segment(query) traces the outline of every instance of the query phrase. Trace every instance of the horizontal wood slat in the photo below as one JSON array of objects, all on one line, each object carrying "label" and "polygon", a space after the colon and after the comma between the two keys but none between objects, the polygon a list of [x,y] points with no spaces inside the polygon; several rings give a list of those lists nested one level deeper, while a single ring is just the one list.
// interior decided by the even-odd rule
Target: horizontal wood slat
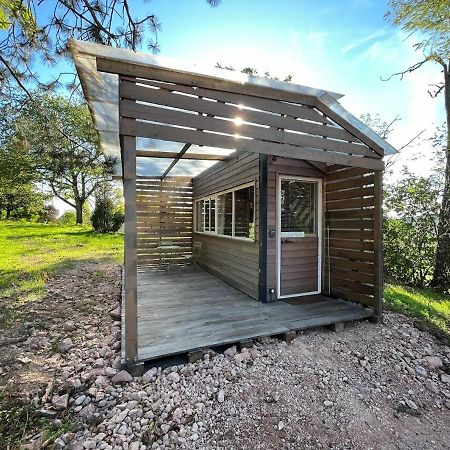
[{"label": "horizontal wood slat", "polygon": [[[146,137],[198,145],[277,155],[338,165],[382,170],[384,166],[379,153],[362,141],[361,137],[330,120],[320,111],[314,108],[315,104],[306,96],[276,91],[276,98],[270,97],[271,89],[247,85],[241,86],[225,81],[210,80],[212,85],[202,77],[188,77],[176,72],[156,70],[144,70],[135,65],[124,66],[113,62],[111,67],[120,67],[120,122],[121,134],[139,137]],[[100,59],[96,62],[101,66],[109,67],[111,63]],[[136,78],[132,73],[141,72],[142,76]],[[144,78],[144,73],[151,74],[154,78]],[[266,144],[274,146],[273,152]],[[147,156],[143,151],[138,156]],[[318,152],[308,153],[315,148]],[[157,157],[165,157],[158,152]],[[236,134],[242,138],[236,139]]]},{"label": "horizontal wood slat", "polygon": [[[326,179],[326,237],[325,241],[326,251],[326,258],[324,274],[324,282],[326,287],[330,282],[332,293],[348,300],[360,303],[366,306],[373,306],[375,293],[375,278],[377,259],[375,252],[375,244],[374,219],[375,207],[374,174],[364,169],[352,167],[339,169],[327,174]],[[332,278],[328,280],[329,270]]]},{"label": "horizontal wood slat", "polygon": [[[302,134],[291,132],[244,123],[237,125],[234,120],[238,117],[241,122],[245,120],[242,116],[246,116],[246,112],[238,109],[231,114],[227,114],[227,119],[216,117],[222,115],[216,112],[214,117],[200,115],[196,113],[140,104],[133,101],[123,100],[121,104],[121,114],[125,117],[179,126],[211,131],[233,135],[237,133],[242,136],[288,144],[313,147],[334,151],[344,152],[358,155],[373,156],[373,151],[363,145],[339,140],[330,139],[324,140],[322,136],[327,136],[334,133],[327,131],[333,127],[323,126],[324,130],[314,130],[321,125],[315,126],[306,122],[305,125],[299,126],[303,123],[297,120],[293,120],[292,129],[286,122],[285,118],[279,121],[278,127],[282,126],[287,130],[310,134]],[[261,124],[266,126],[273,125],[273,118]],[[211,101],[209,104],[207,109],[211,109]],[[217,104],[222,107],[230,105]],[[155,103],[160,98],[156,96]]]},{"label": "horizontal wood slat", "polygon": [[[302,105],[276,101],[269,99],[247,95],[202,88],[185,86],[180,84],[166,83],[160,81],[140,79],[133,79],[121,78],[125,81],[130,81],[134,83],[147,85],[162,89],[171,92],[176,92],[188,94],[198,97],[207,98],[218,101],[237,105],[241,108],[253,108],[274,113],[321,123],[333,124],[332,122],[320,113],[311,107]],[[354,137],[349,133],[347,134],[354,139]]]},{"label": "horizontal wood slat", "polygon": [[136,226],[137,232],[137,253],[138,267],[156,267],[162,264],[184,264],[192,254],[192,234],[193,230],[192,203],[193,199],[192,188],[192,182],[190,178],[167,177],[162,181],[156,177],[143,179],[137,179],[137,189],[136,198],[137,220]]},{"label": "horizontal wood slat", "polygon": [[[162,158],[166,158],[170,159],[175,158],[179,156],[178,152],[157,151],[145,150],[136,150],[136,157]],[[226,159],[227,155],[214,154],[200,153],[189,153],[187,152],[182,155],[181,159],[192,160],[217,160],[217,161]]]},{"label": "horizontal wood slat", "polygon": [[372,173],[371,175],[348,179],[339,180],[339,181],[331,183],[326,182],[326,191],[328,192],[339,191],[345,189],[352,189],[365,186],[369,186],[374,184],[374,176]]},{"label": "horizontal wood slat", "polygon": [[299,147],[294,145],[288,144],[273,143],[259,140],[239,138],[238,136],[232,136],[183,128],[139,122],[133,119],[122,118],[121,123],[121,134],[128,136],[159,139],[183,143],[187,142],[192,144],[222,148],[256,153],[260,153],[291,158],[341,164],[378,170],[384,169],[384,163],[382,160],[333,152],[325,152],[322,150],[309,147]]}]

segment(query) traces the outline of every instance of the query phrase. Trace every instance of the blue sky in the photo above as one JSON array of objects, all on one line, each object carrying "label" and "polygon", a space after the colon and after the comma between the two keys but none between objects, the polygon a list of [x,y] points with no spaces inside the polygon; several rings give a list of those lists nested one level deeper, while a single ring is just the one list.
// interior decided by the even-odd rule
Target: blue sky
[{"label": "blue sky", "polygon": [[[346,95],[341,102],[349,111],[358,116],[364,113],[379,114],[387,122],[399,114],[401,119],[390,139],[393,146],[401,146],[419,131],[426,128],[430,134],[435,125],[444,123],[443,97],[432,100],[427,93],[428,85],[441,79],[439,67],[430,63],[401,81],[397,78],[386,81],[381,80],[419,60],[423,56],[412,49],[414,38],[407,38],[400,30],[393,28],[382,18],[387,9],[387,2],[382,0],[325,0],[318,2],[307,0],[224,0],[218,8],[210,8],[204,0],[155,0],[148,2],[134,0],[130,3],[138,14],[156,13],[162,25],[159,39],[162,56],[185,61],[188,65],[196,64],[200,70],[213,67],[218,62],[240,68],[247,66],[255,67],[262,73],[266,71],[281,78],[289,74],[293,75],[293,82],[335,91]],[[429,146],[425,144],[418,149],[408,150],[401,159],[416,171],[424,171],[423,159],[429,154]],[[410,162],[419,153],[421,162]],[[396,167],[399,172],[403,163],[399,162]]]}]

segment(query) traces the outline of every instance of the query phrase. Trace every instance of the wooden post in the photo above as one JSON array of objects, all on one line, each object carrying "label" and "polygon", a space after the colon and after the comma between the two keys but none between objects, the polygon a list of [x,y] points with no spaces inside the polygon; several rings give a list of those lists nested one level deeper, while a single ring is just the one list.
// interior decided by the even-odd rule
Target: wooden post
[{"label": "wooden post", "polygon": [[382,230],[383,222],[383,195],[382,191],[383,177],[383,171],[376,171],[374,179],[374,270],[375,274],[374,279],[374,287],[375,291],[374,296],[374,307],[375,317],[378,321],[382,321],[383,301],[383,234]]},{"label": "wooden post", "polygon": [[125,238],[124,261],[125,323],[125,355],[126,363],[131,365],[136,363],[137,353],[137,243],[137,237],[136,224],[137,220],[136,205],[136,138],[128,136],[121,136],[123,169],[123,183],[125,207],[125,215],[124,232]]}]

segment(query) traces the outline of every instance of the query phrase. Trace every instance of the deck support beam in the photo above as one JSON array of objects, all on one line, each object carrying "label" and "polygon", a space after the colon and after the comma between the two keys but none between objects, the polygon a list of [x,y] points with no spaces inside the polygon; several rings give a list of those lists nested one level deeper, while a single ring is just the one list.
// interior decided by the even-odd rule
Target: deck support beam
[{"label": "deck support beam", "polygon": [[138,325],[137,314],[137,232],[136,228],[137,220],[136,195],[136,138],[128,136],[121,136],[122,152],[125,211],[124,234],[125,241],[124,256],[124,281],[125,303],[125,360],[126,364],[131,366],[137,362],[137,329]]},{"label": "deck support beam", "polygon": [[259,157],[259,222],[259,262],[258,285],[258,300],[264,303],[268,301],[267,270],[267,240],[268,226],[267,222],[268,218],[267,211],[268,174],[268,155],[260,154]]}]

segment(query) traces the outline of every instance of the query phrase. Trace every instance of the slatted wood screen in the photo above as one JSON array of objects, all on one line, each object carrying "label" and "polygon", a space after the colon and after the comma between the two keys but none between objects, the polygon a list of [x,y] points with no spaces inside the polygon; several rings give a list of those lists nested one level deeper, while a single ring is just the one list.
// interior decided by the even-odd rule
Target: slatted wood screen
[{"label": "slatted wood screen", "polygon": [[[330,172],[326,178],[326,203],[324,259],[324,293],[331,287],[331,293],[340,297],[369,306],[376,305],[377,285],[377,247],[378,243],[375,234],[377,209],[376,188],[377,174],[358,168],[344,168]],[[330,239],[328,240],[328,226]]]},{"label": "slatted wood screen", "polygon": [[137,214],[137,253],[138,267],[157,267],[161,265],[184,264],[192,254],[193,208],[192,179],[183,177],[167,177],[162,181],[157,177],[151,178],[138,178],[136,190]]},{"label": "slatted wood screen", "polygon": [[121,133],[125,135],[164,140],[289,157],[298,158],[300,150],[303,159],[370,168],[382,168],[381,155],[363,143],[353,134],[345,130],[313,106],[314,100],[305,96],[304,104],[292,103],[254,96],[196,86],[194,79],[175,81],[174,74],[169,72],[152,71],[147,73],[148,79],[120,76],[120,120]]}]

